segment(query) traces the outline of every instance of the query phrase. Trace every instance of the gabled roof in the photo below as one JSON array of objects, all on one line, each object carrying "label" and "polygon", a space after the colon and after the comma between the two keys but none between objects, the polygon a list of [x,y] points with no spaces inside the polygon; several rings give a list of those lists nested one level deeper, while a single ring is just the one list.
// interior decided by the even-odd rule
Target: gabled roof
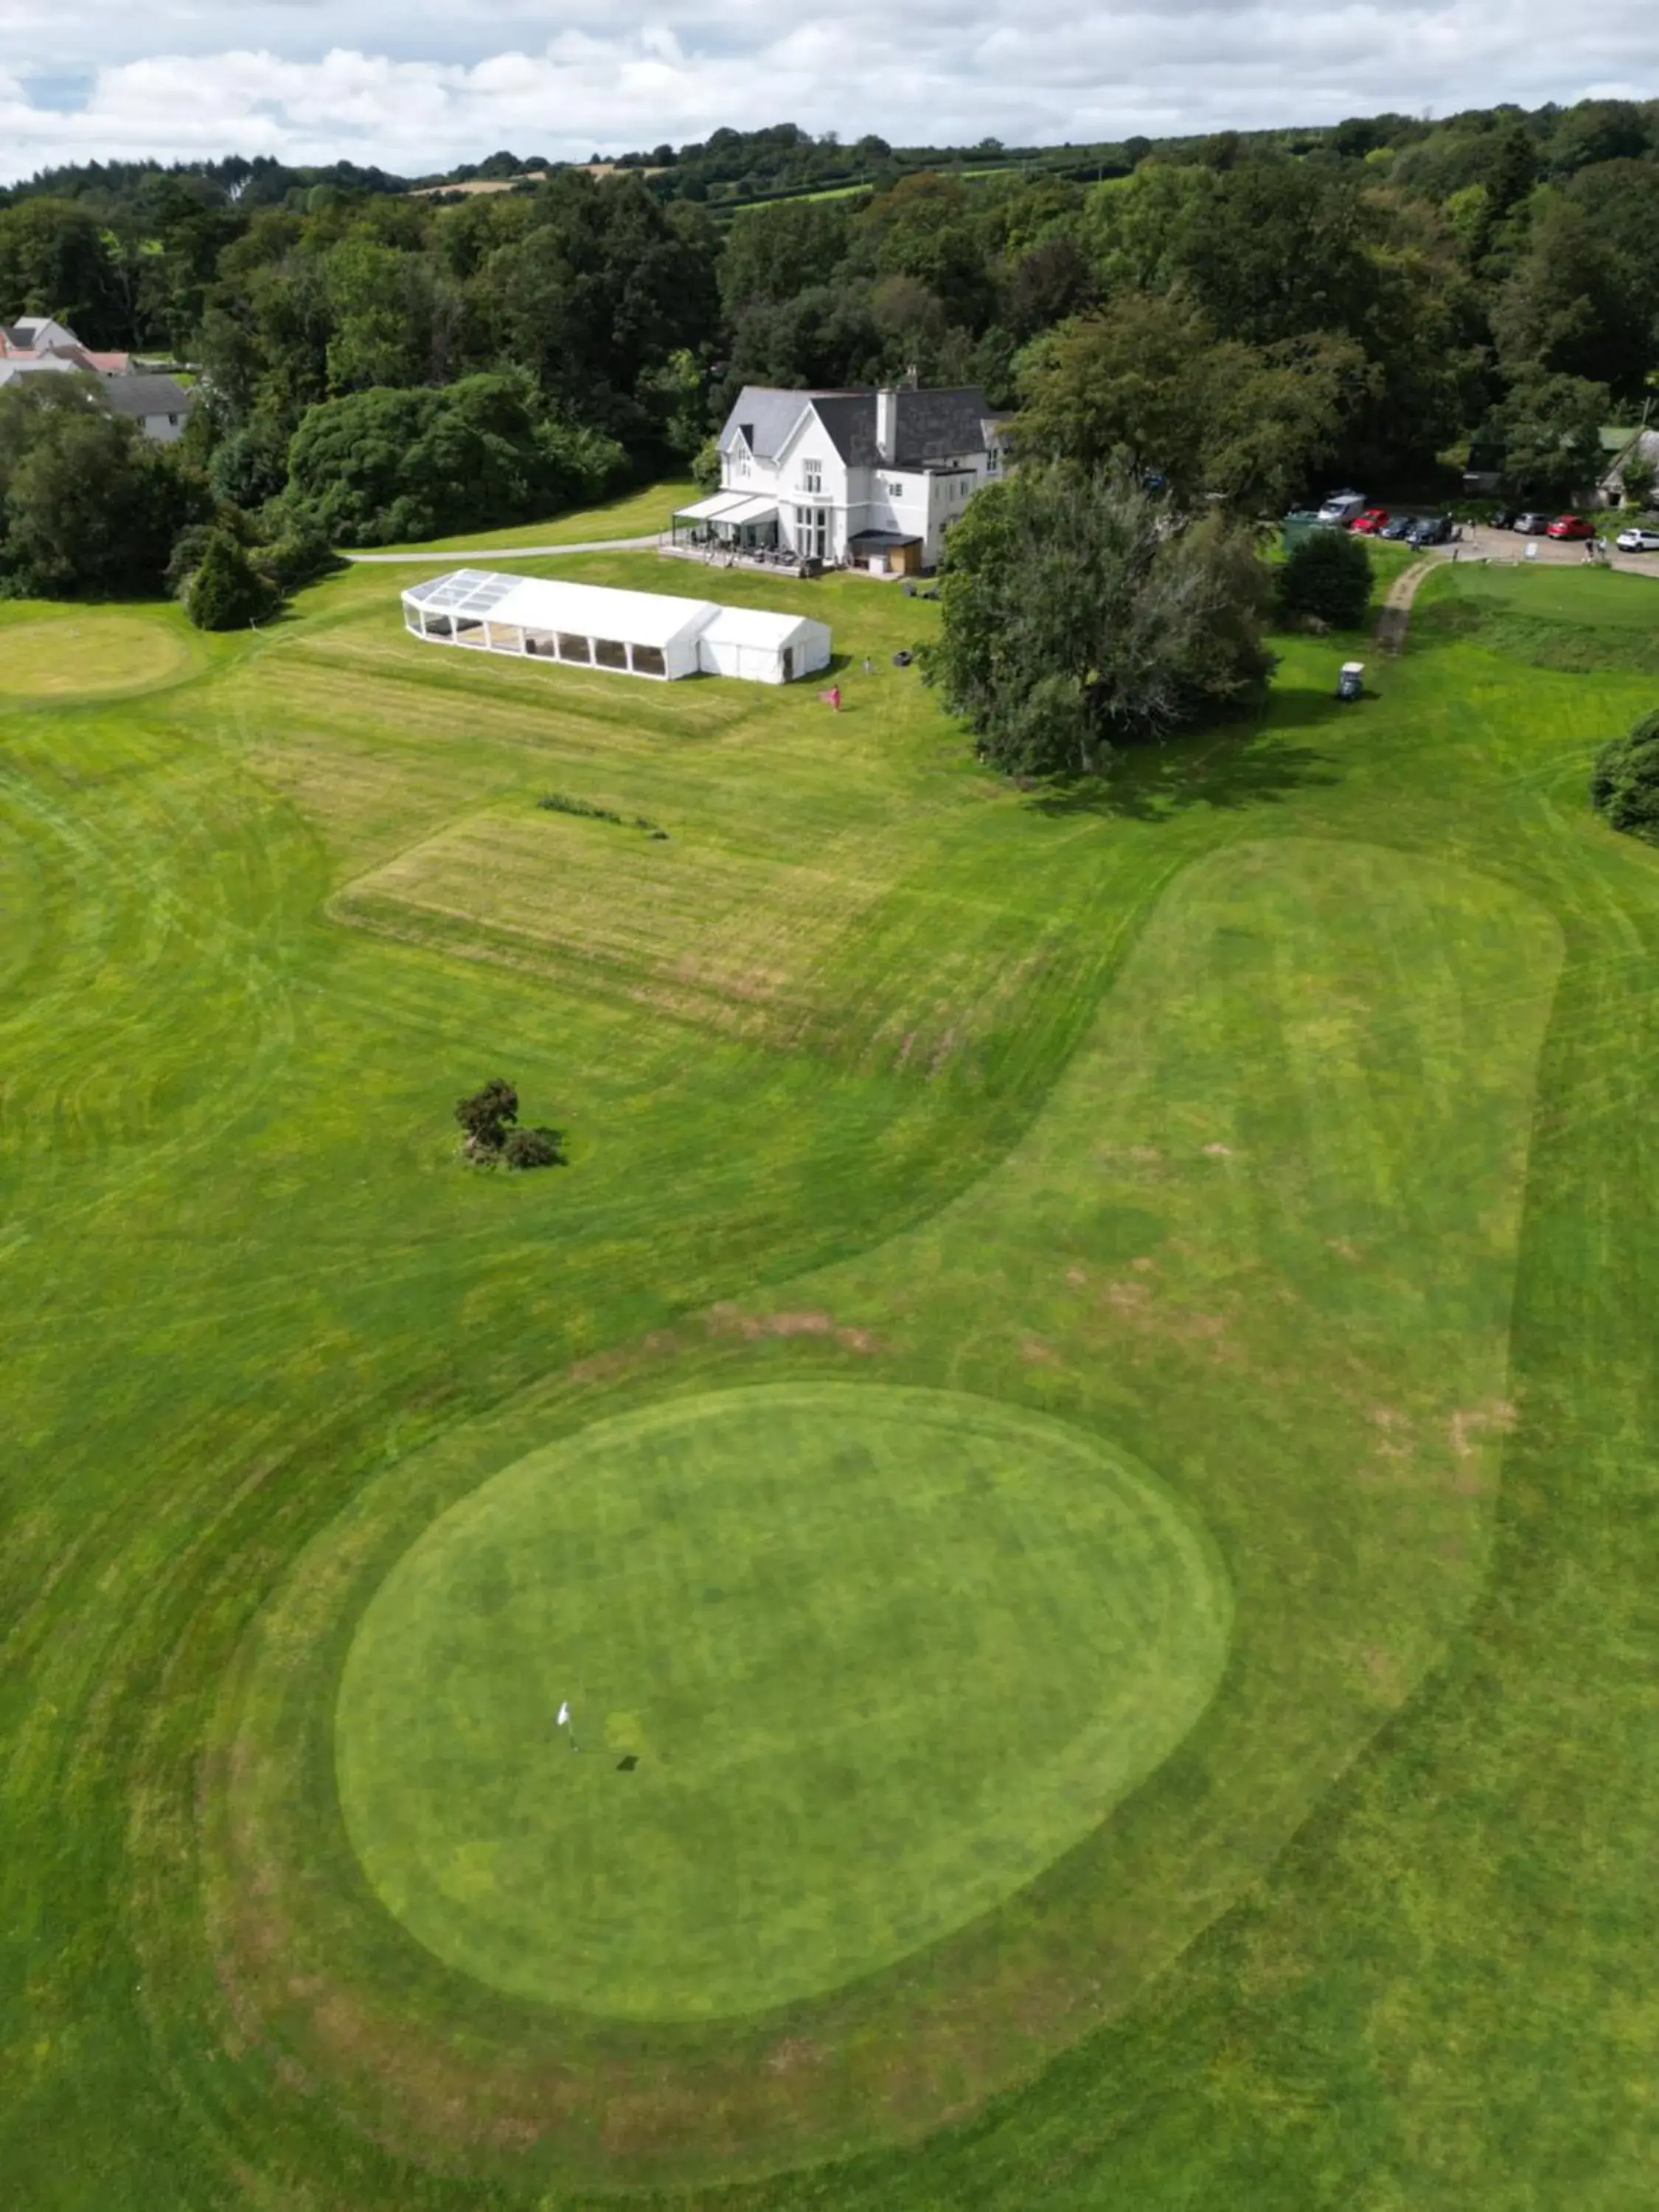
[{"label": "gabled roof", "polygon": [[895,451],[884,457],[877,449],[878,393],[875,389],[801,390],[745,386],[730,415],[720,438],[721,450],[732,451],[742,436],[758,459],[774,459],[783,449],[805,407],[815,412],[843,463],[854,468],[888,465],[902,470],[925,468],[951,458],[986,451],[999,423],[978,387],[895,389]]},{"label": "gabled roof", "polygon": [[134,418],[187,413],[193,404],[193,393],[171,377],[163,375],[125,375],[102,379],[102,392],[112,411]]}]

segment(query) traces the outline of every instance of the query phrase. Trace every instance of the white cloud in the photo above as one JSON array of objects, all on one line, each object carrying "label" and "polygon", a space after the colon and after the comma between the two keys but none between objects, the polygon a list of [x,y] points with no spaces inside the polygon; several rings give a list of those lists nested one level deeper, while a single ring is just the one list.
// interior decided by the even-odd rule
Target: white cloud
[{"label": "white cloud", "polygon": [[1039,11],[1024,0],[842,0],[832,12],[766,0],[649,0],[649,15],[545,0],[257,0],[236,9],[237,50],[223,50],[224,11],[207,0],[161,0],[141,12],[112,0],[10,0],[0,27],[0,174],[15,178],[52,161],[263,151],[301,162],[348,157],[407,172],[433,171],[501,147],[571,159],[787,118],[850,138],[873,129],[897,143],[969,142],[991,133],[1012,143],[1322,120],[1388,108],[1446,113],[1462,106],[1659,91],[1659,22],[1649,0],[1607,0],[1570,17],[1552,0],[1360,0],[1326,6],[1311,0],[1053,0]]}]

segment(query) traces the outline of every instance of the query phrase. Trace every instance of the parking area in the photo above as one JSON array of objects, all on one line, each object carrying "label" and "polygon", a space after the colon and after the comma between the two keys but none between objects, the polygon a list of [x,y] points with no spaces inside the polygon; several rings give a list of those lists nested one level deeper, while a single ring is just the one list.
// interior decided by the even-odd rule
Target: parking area
[{"label": "parking area", "polygon": [[[1483,559],[1496,562],[1586,565],[1587,545],[1583,542],[1553,540],[1545,537],[1529,537],[1486,525],[1462,525],[1461,537],[1442,553],[1442,558]],[[1605,557],[1598,549],[1595,556],[1595,564],[1659,578],[1659,555],[1620,553],[1608,541]]]}]

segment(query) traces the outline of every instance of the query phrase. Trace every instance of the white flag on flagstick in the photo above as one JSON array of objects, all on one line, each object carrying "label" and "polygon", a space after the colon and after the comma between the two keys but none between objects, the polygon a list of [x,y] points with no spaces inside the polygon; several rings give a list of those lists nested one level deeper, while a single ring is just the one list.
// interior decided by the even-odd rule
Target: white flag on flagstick
[{"label": "white flag on flagstick", "polygon": [[568,1724],[570,1717],[570,1710],[568,1701],[562,1703],[556,1718],[556,1726],[564,1726]]}]

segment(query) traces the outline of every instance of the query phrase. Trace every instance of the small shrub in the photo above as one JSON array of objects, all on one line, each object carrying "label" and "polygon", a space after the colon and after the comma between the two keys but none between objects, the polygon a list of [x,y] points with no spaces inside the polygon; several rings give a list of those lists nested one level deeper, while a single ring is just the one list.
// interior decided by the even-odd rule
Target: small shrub
[{"label": "small shrub", "polygon": [[216,527],[206,540],[198,565],[186,586],[185,602],[191,622],[200,629],[220,631],[239,629],[271,616],[281,602],[274,586],[254,568],[242,546],[230,532]]},{"label": "small shrub", "polygon": [[324,534],[302,522],[255,553],[256,564],[283,596],[344,568],[348,564],[335,552]]},{"label": "small shrub", "polygon": [[1626,736],[1613,739],[1602,748],[1595,764],[1590,787],[1592,804],[1613,829],[1659,844],[1659,710],[1639,720]]},{"label": "small shrub", "polygon": [[544,1127],[518,1127],[508,1131],[501,1151],[501,1160],[508,1169],[520,1170],[567,1164],[562,1132]]},{"label": "small shrub", "polygon": [[1321,529],[1310,532],[1290,553],[1278,575],[1277,594],[1280,617],[1292,624],[1315,619],[1334,629],[1352,630],[1362,627],[1369,608],[1373,575],[1365,538],[1339,529]]}]

